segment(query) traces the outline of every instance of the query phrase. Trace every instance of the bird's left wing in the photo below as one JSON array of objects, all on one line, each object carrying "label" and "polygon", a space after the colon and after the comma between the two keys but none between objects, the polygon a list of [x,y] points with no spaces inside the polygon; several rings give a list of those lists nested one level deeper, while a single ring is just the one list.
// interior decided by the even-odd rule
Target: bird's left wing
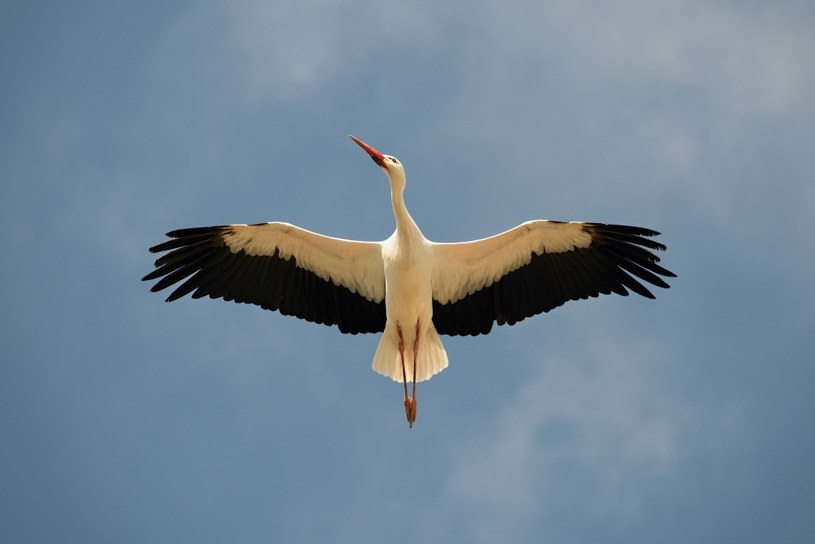
[{"label": "bird's left wing", "polygon": [[651,250],[664,250],[665,246],[651,239],[660,233],[644,228],[593,223],[536,220],[527,222],[496,236],[470,242],[433,244],[433,320],[438,333],[452,335],[475,335],[489,332],[494,322],[513,324],[527,317],[550,310],[570,300],[583,299],[613,292],[622,295],[628,295],[628,289],[648,298],[655,298],[640,280],[666,289],[668,285],[658,276],[673,277],[673,273],[658,265],[659,259]]},{"label": "bird's left wing", "polygon": [[170,239],[149,249],[155,253],[167,252],[155,261],[156,268],[142,280],[160,280],[150,289],[156,292],[183,281],[167,298],[168,303],[192,292],[192,298],[208,297],[253,304],[318,323],[338,326],[343,333],[382,332],[385,324],[384,292],[385,286],[380,243],[345,240],[317,234],[287,223],[273,222],[253,225],[238,224],[175,230],[166,234]]}]

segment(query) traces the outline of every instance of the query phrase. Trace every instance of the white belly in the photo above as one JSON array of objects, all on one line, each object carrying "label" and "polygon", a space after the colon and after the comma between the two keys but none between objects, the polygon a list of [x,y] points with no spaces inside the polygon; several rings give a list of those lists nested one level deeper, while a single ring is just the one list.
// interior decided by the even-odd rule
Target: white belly
[{"label": "white belly", "polygon": [[386,307],[386,314],[388,319],[401,327],[415,327],[418,322],[425,327],[432,318],[432,301],[431,272],[429,263],[418,263],[411,266],[405,266],[397,261],[392,263],[385,263]]},{"label": "white belly", "polygon": [[[392,246],[383,248],[383,257],[385,280],[386,327],[374,357],[373,366],[374,370],[396,381],[402,381],[405,374],[409,382],[414,375],[413,366],[416,365],[416,381],[424,381],[447,367],[447,355],[432,322],[431,247],[427,244],[422,244],[417,248],[399,251]],[[401,344],[403,353],[398,352]]]}]

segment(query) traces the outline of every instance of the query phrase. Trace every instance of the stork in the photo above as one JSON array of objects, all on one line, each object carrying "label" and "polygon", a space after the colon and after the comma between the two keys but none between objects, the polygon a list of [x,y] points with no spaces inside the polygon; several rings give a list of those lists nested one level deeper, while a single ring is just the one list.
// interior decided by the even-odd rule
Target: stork
[{"label": "stork", "polygon": [[448,367],[448,357],[439,335],[476,335],[489,333],[494,323],[512,325],[528,317],[556,308],[568,301],[614,293],[626,296],[629,290],[649,299],[655,297],[640,281],[662,288],[670,287],[662,278],[676,275],[658,264],[659,259],[651,250],[666,250],[664,245],[651,239],[660,233],[641,227],[597,223],[532,220],[492,237],[460,243],[435,243],[425,238],[406,208],[404,197],[406,179],[404,167],[395,157],[383,154],[354,136],[350,136],[380,167],[389,180],[396,230],[383,242],[356,241],[329,237],[283,222],[226,225],[180,229],[167,233],[169,240],[149,248],[152,253],[163,253],[143,281],[159,280],[150,288],[154,293],[179,283],[165,301],[171,302],[191,293],[193,299],[208,297],[253,304],[320,324],[335,325],[345,334],[382,332],[372,363],[373,370],[403,384],[405,415],[411,428],[417,415],[416,385]]}]

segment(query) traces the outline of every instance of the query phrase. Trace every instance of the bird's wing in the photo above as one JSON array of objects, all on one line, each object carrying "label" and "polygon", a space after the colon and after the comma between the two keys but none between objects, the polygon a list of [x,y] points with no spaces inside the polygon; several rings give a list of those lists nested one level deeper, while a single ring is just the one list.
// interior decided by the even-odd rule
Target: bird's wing
[{"label": "bird's wing", "polygon": [[208,297],[253,304],[318,323],[338,326],[342,332],[353,333],[383,331],[385,323],[384,293],[385,285],[380,243],[345,240],[324,236],[286,223],[272,222],[252,225],[227,225],[176,230],[168,233],[169,240],[150,248],[153,253],[167,252],[155,261],[155,269],[142,280],[160,280],[150,289],[156,292],[183,281],[167,298],[168,303],[192,292],[192,298]]},{"label": "bird's wing", "polygon": [[496,236],[470,242],[433,244],[433,320],[438,333],[452,335],[473,335],[489,333],[494,322],[511,325],[527,317],[550,310],[568,301],[612,293],[627,295],[629,290],[649,298],[655,297],[639,280],[664,288],[670,287],[658,276],[675,277],[673,273],[658,265],[659,259],[651,250],[664,250],[666,246],[651,239],[660,233],[645,228],[582,222],[560,222],[539,220],[527,222]]}]

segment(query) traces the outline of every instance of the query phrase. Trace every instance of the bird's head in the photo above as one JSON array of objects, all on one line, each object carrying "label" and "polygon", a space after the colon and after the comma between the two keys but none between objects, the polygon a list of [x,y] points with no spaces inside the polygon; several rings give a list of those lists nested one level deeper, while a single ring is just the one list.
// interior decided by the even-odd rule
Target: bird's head
[{"label": "bird's head", "polygon": [[405,177],[403,166],[399,160],[392,156],[383,154],[352,135],[349,135],[351,139],[366,151],[377,165],[387,174],[391,182],[400,181],[403,186]]}]

